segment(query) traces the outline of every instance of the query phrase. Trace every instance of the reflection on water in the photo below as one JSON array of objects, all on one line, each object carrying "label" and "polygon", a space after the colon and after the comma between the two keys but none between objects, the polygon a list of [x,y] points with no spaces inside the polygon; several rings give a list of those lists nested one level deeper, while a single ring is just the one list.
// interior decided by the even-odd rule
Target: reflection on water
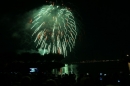
[{"label": "reflection on water", "polygon": [[75,64],[65,64],[65,66],[61,68],[60,74],[76,74],[77,72],[77,68],[76,70],[77,65]]},{"label": "reflection on water", "polygon": [[78,77],[78,74],[84,74],[94,76],[96,76],[100,74],[100,76],[102,72],[105,77],[108,73],[117,73],[121,71],[126,72],[128,72],[128,66],[130,70],[130,63],[120,62],[99,62],[97,63],[86,63],[72,64],[65,64],[65,66],[61,68],[59,69],[61,70],[53,70],[53,74],[61,75],[66,74],[76,74],[76,77]]},{"label": "reflection on water", "polygon": [[77,70],[77,65],[75,64],[65,64],[65,66],[61,68],[60,69],[60,70],[53,69],[52,73],[57,75],[70,74],[77,74],[78,73]]}]

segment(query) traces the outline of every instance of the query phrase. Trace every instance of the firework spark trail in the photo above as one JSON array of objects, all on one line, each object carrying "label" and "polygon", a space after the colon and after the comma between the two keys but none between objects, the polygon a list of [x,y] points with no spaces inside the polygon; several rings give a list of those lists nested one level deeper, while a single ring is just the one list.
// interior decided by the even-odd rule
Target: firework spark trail
[{"label": "firework spark trail", "polygon": [[62,55],[67,56],[67,50],[69,50],[71,52],[75,45],[75,41],[77,34],[77,30],[76,25],[73,14],[72,15],[71,11],[66,8],[62,8],[62,9],[57,6],[58,7],[51,5],[47,6],[44,6],[38,13],[34,18],[32,22],[31,21],[32,25],[31,29],[34,29],[34,31],[32,35],[32,36],[36,35],[36,37],[34,41],[35,42],[37,43],[36,47],[40,46],[39,50],[45,49],[48,50],[48,53],[52,52],[55,53],[64,54]]}]

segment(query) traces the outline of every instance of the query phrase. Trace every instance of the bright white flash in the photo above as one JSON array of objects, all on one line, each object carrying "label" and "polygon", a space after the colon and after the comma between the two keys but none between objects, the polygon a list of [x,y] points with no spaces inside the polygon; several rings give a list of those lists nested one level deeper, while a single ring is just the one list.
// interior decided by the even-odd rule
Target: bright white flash
[{"label": "bright white flash", "polygon": [[[40,51],[43,50],[46,50],[48,54],[49,53],[51,52],[53,53],[57,53],[62,54],[66,57],[69,49],[70,53],[72,49],[75,45],[75,40],[77,35],[77,31],[76,24],[74,18],[74,17],[71,11],[70,11],[66,8],[60,8],[59,6],[47,5],[49,6],[44,6],[35,16],[32,20],[32,25],[31,29],[34,30],[32,36],[36,36],[35,40],[33,41],[37,43],[36,47],[38,47]],[[43,51],[44,55],[46,53]]]}]

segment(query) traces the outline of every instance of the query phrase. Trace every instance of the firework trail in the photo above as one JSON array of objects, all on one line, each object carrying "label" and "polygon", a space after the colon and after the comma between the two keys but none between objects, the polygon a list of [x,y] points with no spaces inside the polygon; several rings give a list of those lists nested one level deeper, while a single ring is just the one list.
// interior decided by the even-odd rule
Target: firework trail
[{"label": "firework trail", "polygon": [[64,54],[62,55],[67,56],[68,50],[71,52],[72,48],[74,48],[75,44],[75,40],[77,35],[77,29],[73,14],[72,13],[68,8],[60,8],[59,6],[55,6],[52,4],[53,5],[49,5],[43,6],[43,7],[34,17],[34,18],[30,21],[32,25],[31,29],[34,30],[32,36],[36,36],[35,40],[33,41],[37,43],[36,47],[41,51],[46,51],[46,53],[55,53]]}]

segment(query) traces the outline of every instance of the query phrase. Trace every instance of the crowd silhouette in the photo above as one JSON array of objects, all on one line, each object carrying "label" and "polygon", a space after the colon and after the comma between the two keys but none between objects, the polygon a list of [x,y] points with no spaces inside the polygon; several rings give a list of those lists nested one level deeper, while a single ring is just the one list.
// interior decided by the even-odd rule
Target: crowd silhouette
[{"label": "crowd silhouette", "polygon": [[[46,73],[47,74],[43,73],[24,73],[16,72],[18,73],[14,72],[11,73],[7,72],[3,72],[5,73],[1,73],[0,76],[1,79],[0,84],[2,86],[128,86],[130,85],[129,81],[130,80],[125,78],[127,77],[119,76],[121,77],[117,77],[114,75],[109,75],[105,77],[101,77],[103,78],[102,81],[97,78],[99,77],[95,78],[94,78],[85,74],[80,74],[80,75],[77,79],[76,81],[75,77],[76,79],[76,75],[74,74],[66,74],[55,76],[54,74]],[[120,79],[120,82],[116,80]]]},{"label": "crowd silhouette", "polygon": [[[56,68],[58,69],[64,66],[65,65],[60,62],[65,58],[63,56],[55,54],[50,54],[43,56],[40,55],[36,53],[33,54],[29,53],[17,54],[14,53],[10,54],[4,54],[0,59],[0,69],[1,67],[0,74],[0,86],[130,86],[130,75],[127,73],[117,73],[95,76],[94,78],[91,74],[84,73],[86,74],[78,74],[78,77],[77,75],[73,73],[68,74],[64,74],[56,75],[51,73],[52,69]],[[29,69],[30,67],[34,67],[39,68],[40,71],[31,73],[30,74]]]}]

